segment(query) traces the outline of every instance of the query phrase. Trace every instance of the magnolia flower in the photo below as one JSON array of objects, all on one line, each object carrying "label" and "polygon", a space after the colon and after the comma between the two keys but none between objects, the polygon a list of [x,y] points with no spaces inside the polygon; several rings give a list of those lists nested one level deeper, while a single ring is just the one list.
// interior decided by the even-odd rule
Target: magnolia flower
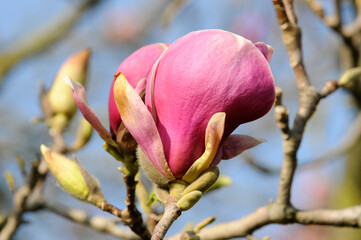
[{"label": "magnolia flower", "polygon": [[275,98],[275,89],[274,80],[269,64],[273,49],[264,43],[253,43],[243,37],[221,30],[205,30],[190,33],[174,42],[160,57],[154,65],[149,75],[146,88],[145,105],[137,93],[128,82],[124,74],[119,74],[114,85],[114,95],[117,107],[124,123],[140,147],[139,160],[149,178],[159,185],[165,185],[176,179],[181,179],[189,183],[193,182],[199,175],[212,165],[217,165],[221,159],[228,159],[238,155],[245,150],[258,145],[262,141],[246,135],[230,135],[239,125],[260,118],[270,110]]},{"label": "magnolia flower", "polygon": [[[130,85],[134,88],[137,94],[144,94],[147,77],[154,63],[168,46],[167,44],[157,43],[158,44],[153,44],[140,48],[122,62],[118,68],[116,74],[120,72],[126,75]],[[110,132],[102,125],[98,118],[90,107],[86,95],[85,90],[82,85],[75,82],[68,78],[65,81],[73,88],[73,97],[85,119],[90,123],[103,139],[108,143],[114,146],[116,145],[116,136],[121,120],[118,110],[116,108],[113,93],[114,82],[112,83],[109,98],[109,106],[108,104],[109,116]]]}]

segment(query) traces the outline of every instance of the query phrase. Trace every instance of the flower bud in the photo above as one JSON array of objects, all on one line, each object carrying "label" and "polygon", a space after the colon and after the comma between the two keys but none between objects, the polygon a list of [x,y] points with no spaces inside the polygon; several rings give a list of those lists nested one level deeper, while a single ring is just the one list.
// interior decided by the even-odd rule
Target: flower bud
[{"label": "flower bud", "polygon": [[77,133],[72,148],[73,151],[81,148],[87,144],[91,137],[93,128],[88,121],[83,118],[82,119],[78,127]]},{"label": "flower bud", "polygon": [[212,166],[205,171],[195,180],[189,185],[186,188],[182,193],[184,195],[192,191],[197,190],[201,191],[203,193],[207,191],[216,181],[217,180],[219,175],[219,171],[218,167],[214,166]]},{"label": "flower bud", "polygon": [[13,175],[10,171],[5,171],[4,174],[4,176],[6,180],[8,186],[11,192],[14,193],[15,191],[15,181]]},{"label": "flower bud", "polygon": [[244,135],[230,135],[240,125],[258,119],[267,113],[273,105],[275,97],[275,88],[274,79],[269,64],[273,50],[270,46],[263,43],[254,43],[242,37],[232,33],[220,30],[204,30],[190,33],[180,38],[170,45],[168,49],[162,53],[150,71],[147,81],[144,106],[142,99],[127,80],[128,76],[119,74],[114,83],[114,99],[122,120],[124,124],[139,145],[140,164],[149,178],[158,185],[164,186],[175,180],[183,180],[189,184],[196,180],[201,174],[211,166],[217,165],[221,159],[231,159],[245,150],[256,146],[262,142],[258,139]]},{"label": "flower bud", "polygon": [[177,203],[178,207],[183,211],[186,211],[193,207],[200,199],[202,196],[202,192],[197,190],[190,192],[185,195],[182,197],[180,199]]},{"label": "flower bud", "polygon": [[62,189],[72,196],[82,201],[86,201],[94,204],[95,205],[99,206],[104,199],[102,194],[100,190],[99,182],[82,167],[77,161],[73,161],[62,155],[58,153],[52,151],[43,144],[40,148],[43,155],[45,161],[49,169],[57,180]]},{"label": "flower bud", "polygon": [[88,65],[90,54],[90,49],[85,49],[69,57],[61,66],[47,95],[48,99],[51,109],[55,114],[62,113],[71,118],[76,111],[77,107],[73,99],[72,92],[70,88],[64,83],[64,78],[69,76],[74,80],[72,81],[78,82],[84,85],[86,80]]},{"label": "flower bud", "polygon": [[347,89],[352,88],[354,80],[355,81],[361,81],[361,67],[358,67],[350,69],[343,74],[338,82],[339,86],[343,87]]}]

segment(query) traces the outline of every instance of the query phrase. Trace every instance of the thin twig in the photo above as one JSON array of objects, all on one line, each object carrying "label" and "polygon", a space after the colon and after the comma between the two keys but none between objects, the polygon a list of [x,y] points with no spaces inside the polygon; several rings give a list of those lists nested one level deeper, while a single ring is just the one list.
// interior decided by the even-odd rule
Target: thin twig
[{"label": "thin twig", "polygon": [[[290,206],[290,192],[294,174],[297,164],[297,157],[296,155],[300,145],[306,124],[309,119],[314,112],[319,101],[320,97],[316,90],[311,85],[305,70],[302,57],[301,38],[301,32],[299,27],[296,22],[291,22],[288,20],[290,17],[295,19],[292,5],[287,7],[288,12],[286,12],[283,2],[280,0],[273,0],[282,33],[283,41],[289,56],[290,62],[295,74],[300,94],[299,105],[299,109],[294,120],[293,126],[290,130],[286,132],[283,129],[283,146],[284,158],[281,173],[278,193],[276,201],[279,204]],[[277,118],[278,121],[285,118]],[[292,4],[292,2],[287,2],[287,4]],[[279,125],[285,123],[281,121]],[[285,14],[288,17],[284,17]]]},{"label": "thin twig", "polygon": [[44,202],[43,205],[44,209],[63,217],[76,223],[82,224],[98,231],[104,233],[123,239],[128,240],[138,240],[140,239],[137,235],[130,231],[127,231],[118,226],[116,221],[100,216],[88,216],[86,212],[81,210],[75,209],[71,209],[59,204],[54,205],[50,205],[49,203]]},{"label": "thin twig", "polygon": [[25,184],[14,193],[13,201],[14,203],[14,210],[9,214],[5,220],[5,223],[0,232],[0,240],[7,240],[11,239],[22,222],[22,218],[23,214],[27,211],[26,205],[29,198],[33,193],[36,186],[41,186],[41,184],[45,178],[46,174],[41,174],[38,170],[41,161],[37,161],[33,163],[31,171]]}]

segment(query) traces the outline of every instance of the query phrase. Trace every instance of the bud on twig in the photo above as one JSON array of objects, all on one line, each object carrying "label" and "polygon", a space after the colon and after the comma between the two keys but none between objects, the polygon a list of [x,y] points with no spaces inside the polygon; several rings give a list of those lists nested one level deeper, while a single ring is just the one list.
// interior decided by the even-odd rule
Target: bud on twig
[{"label": "bud on twig", "polygon": [[184,195],[189,193],[195,190],[198,190],[202,192],[203,193],[209,189],[216,181],[217,180],[219,175],[219,171],[218,167],[214,166],[212,166],[205,171],[193,182],[188,186],[186,188],[182,193]]},{"label": "bud on twig", "polygon": [[72,150],[74,151],[79,149],[86,145],[90,139],[92,134],[92,129],[93,129],[89,122],[83,118],[79,124],[77,132],[76,137],[72,146]]},{"label": "bud on twig", "polygon": [[177,205],[180,209],[182,211],[186,211],[193,207],[201,198],[202,196],[202,192],[198,190],[195,190],[186,194],[182,197],[180,199],[177,203]]},{"label": "bud on twig", "polygon": [[5,177],[9,188],[12,193],[16,192],[15,191],[15,181],[13,176],[11,172],[9,171],[5,171],[4,174]]},{"label": "bud on twig", "polygon": [[205,227],[214,222],[215,221],[215,217],[209,217],[205,219],[196,225],[193,230],[196,234],[197,233]]},{"label": "bud on twig", "polygon": [[355,67],[357,68],[353,68],[345,72],[341,77],[338,83],[339,85],[340,86],[345,88],[348,89],[351,87],[352,87],[352,82],[356,81],[357,80],[361,80],[361,67]]},{"label": "bud on twig", "polygon": [[72,196],[82,201],[86,201],[91,203],[99,207],[104,200],[103,195],[100,190],[100,186],[98,181],[90,174],[76,161],[71,160],[64,156],[58,153],[52,151],[44,145],[41,145],[40,149],[44,157],[44,159],[49,169],[57,180],[60,186],[68,193]]},{"label": "bud on twig", "polygon": [[77,82],[84,84],[86,80],[87,71],[90,54],[90,49],[85,49],[73,55],[68,58],[63,64],[60,68],[56,76],[50,89],[47,93],[42,93],[42,102],[43,110],[46,114],[47,119],[47,123],[52,129],[56,129],[62,131],[68,124],[68,123],[75,113],[77,109],[76,104],[73,99],[71,90],[63,81],[66,76],[70,76]]},{"label": "bud on twig", "polygon": [[208,192],[225,186],[229,186],[232,185],[232,179],[227,176],[222,175],[220,176],[219,176],[216,182],[212,185],[208,191]]},{"label": "bud on twig", "polygon": [[17,163],[20,169],[23,176],[26,176],[26,172],[24,160],[20,155],[18,155],[16,156],[17,162]]}]

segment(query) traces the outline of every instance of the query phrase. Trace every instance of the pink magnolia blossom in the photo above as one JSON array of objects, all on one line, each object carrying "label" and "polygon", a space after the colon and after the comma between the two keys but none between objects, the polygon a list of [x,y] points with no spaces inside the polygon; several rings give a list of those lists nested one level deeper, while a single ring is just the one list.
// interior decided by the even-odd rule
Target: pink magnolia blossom
[{"label": "pink magnolia blossom", "polygon": [[220,30],[203,30],[188,34],[174,42],[161,56],[153,66],[149,76],[146,88],[146,107],[138,95],[128,83],[121,73],[115,81],[114,90],[116,104],[124,123],[140,147],[140,162],[148,176],[155,182],[161,185],[176,179],[182,179],[188,182],[192,182],[209,166],[218,164],[221,159],[229,159],[252,147],[258,145],[262,141],[246,135],[230,135],[241,124],[260,118],[268,112],[273,104],[275,96],[275,86],[269,63],[273,50],[270,46],[263,43],[254,44],[248,40],[232,33]]},{"label": "pink magnolia blossom", "polygon": [[[117,69],[116,74],[120,72],[125,74],[130,85],[135,88],[135,90],[138,94],[145,91],[146,79],[153,65],[165,49],[167,49],[169,44],[157,43],[145,46],[139,49],[123,61]],[[114,81],[112,82],[109,97],[109,105],[108,103],[110,132],[103,126],[96,115],[90,107],[86,95],[85,90],[82,85],[75,82],[68,78],[66,81],[73,89],[73,97],[85,119],[94,127],[102,138],[108,143],[112,145],[117,145],[114,141],[117,130],[121,122],[121,118],[115,104],[113,87],[114,85]]]}]

